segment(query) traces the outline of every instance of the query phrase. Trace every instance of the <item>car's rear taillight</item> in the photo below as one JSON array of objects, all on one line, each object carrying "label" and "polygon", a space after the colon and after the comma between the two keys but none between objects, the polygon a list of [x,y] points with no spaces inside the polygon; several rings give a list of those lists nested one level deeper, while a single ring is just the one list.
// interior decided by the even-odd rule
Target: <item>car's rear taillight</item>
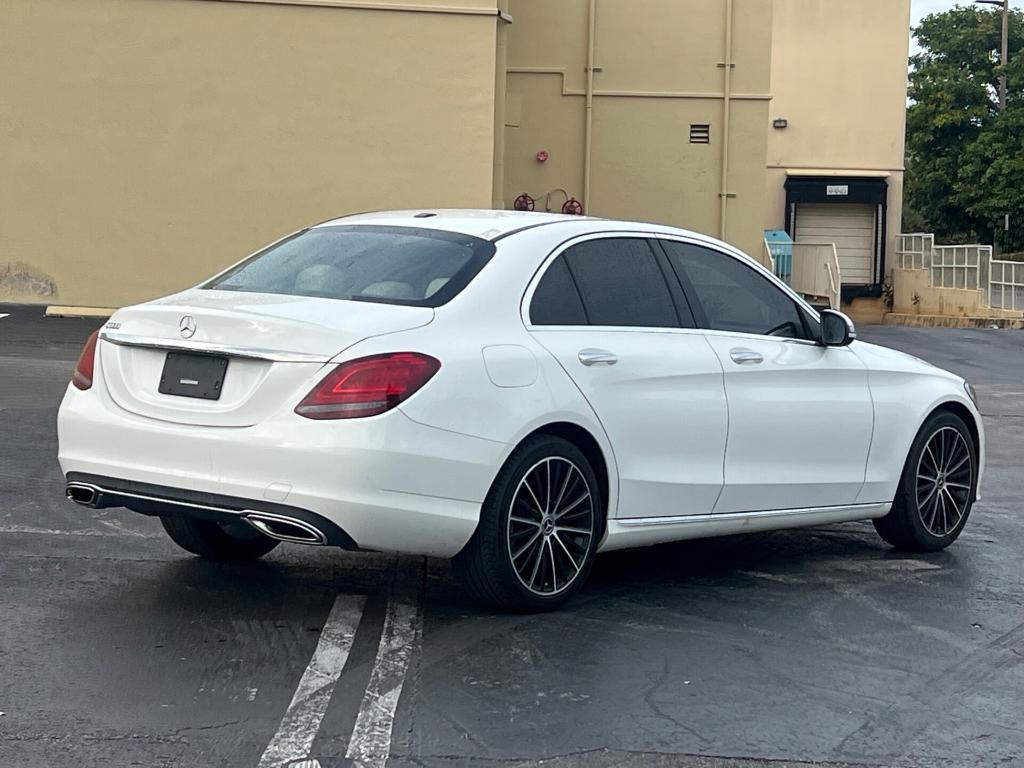
[{"label": "car's rear taillight", "polygon": [[96,349],[98,335],[98,331],[94,331],[88,338],[84,346],[75,368],[72,380],[73,385],[81,390],[86,390],[90,389],[93,383]]},{"label": "car's rear taillight", "polygon": [[309,419],[343,419],[373,416],[392,409],[415,393],[435,375],[442,365],[433,357],[417,353],[403,352],[366,357],[342,363],[323,379],[295,409],[296,413]]}]

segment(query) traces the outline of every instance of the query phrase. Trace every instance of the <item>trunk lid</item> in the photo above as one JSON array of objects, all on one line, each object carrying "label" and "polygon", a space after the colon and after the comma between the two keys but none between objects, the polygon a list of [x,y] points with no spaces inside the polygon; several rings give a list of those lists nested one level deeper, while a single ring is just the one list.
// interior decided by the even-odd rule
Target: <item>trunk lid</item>
[{"label": "trunk lid", "polygon": [[[118,311],[102,331],[98,352],[102,378],[114,403],[131,413],[172,422],[211,426],[242,427],[256,424],[284,405],[295,405],[306,393],[302,389],[324,364],[348,347],[368,337],[384,335],[430,324],[434,315],[431,308],[317,298],[195,289],[167,298]],[[217,400],[160,393],[168,352],[226,357],[227,363]]]}]

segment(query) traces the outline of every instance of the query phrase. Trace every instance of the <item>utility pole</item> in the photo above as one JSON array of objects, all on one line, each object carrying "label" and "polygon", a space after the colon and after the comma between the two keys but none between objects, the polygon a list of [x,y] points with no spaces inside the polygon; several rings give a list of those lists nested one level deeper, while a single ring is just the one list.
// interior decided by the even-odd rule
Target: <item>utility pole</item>
[{"label": "utility pole", "polygon": [[1001,52],[1001,64],[1003,69],[1003,73],[1000,77],[999,90],[999,107],[1000,111],[1005,111],[1007,99],[1007,77],[1005,69],[1008,63],[1009,11],[1009,0],[975,0],[976,3],[998,6],[1002,6],[1002,29]]}]

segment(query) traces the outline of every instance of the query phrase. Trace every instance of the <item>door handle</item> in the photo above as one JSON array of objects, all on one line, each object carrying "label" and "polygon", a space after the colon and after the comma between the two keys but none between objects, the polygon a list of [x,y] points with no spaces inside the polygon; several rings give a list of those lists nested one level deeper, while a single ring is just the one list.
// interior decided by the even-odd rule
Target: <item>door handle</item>
[{"label": "door handle", "polygon": [[734,363],[741,365],[750,365],[759,364],[764,361],[763,355],[753,350],[746,348],[735,348],[730,351],[730,356]]},{"label": "door handle", "polygon": [[588,348],[580,351],[577,357],[584,366],[592,366],[601,365],[608,366],[615,365],[618,361],[617,355],[605,350]]}]

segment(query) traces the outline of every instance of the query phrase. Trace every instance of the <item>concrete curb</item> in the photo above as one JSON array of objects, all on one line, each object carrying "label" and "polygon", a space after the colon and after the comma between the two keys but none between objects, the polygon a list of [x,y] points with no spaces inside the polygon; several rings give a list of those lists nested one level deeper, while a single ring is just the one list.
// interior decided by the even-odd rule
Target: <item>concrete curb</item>
[{"label": "concrete curb", "polygon": [[924,315],[889,313],[883,317],[883,325],[892,326],[917,327],[938,327],[968,329],[980,328],[985,329],[995,327],[1002,329],[1024,329],[1024,318],[1013,318],[999,317],[995,318],[979,317],[958,317],[935,315]]},{"label": "concrete curb", "polygon": [[52,317],[104,318],[110,316],[117,310],[113,308],[93,307],[82,307],[62,306],[57,305],[46,307],[45,316]]}]

